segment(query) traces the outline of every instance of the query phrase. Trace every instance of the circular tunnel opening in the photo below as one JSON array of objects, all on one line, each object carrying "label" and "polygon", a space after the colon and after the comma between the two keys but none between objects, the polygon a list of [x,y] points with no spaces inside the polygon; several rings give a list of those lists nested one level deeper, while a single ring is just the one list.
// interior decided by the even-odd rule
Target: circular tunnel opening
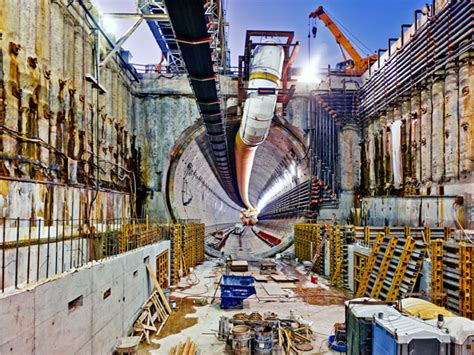
[{"label": "circular tunnel opening", "polygon": [[[164,176],[164,197],[168,215],[173,221],[199,220],[206,225],[210,233],[221,230],[226,240],[218,249],[226,252],[234,250],[242,257],[262,253],[284,242],[291,233],[291,222],[297,221],[298,217],[283,218],[264,215],[266,206],[274,199],[310,178],[308,165],[307,150],[303,136],[298,129],[281,119],[275,119],[271,126],[269,135],[265,141],[257,150],[249,184],[249,198],[252,204],[258,207],[258,212],[262,214],[257,225],[244,227],[242,233],[231,233],[237,225],[241,225],[243,208],[231,199],[220,182],[217,171],[213,166],[212,154],[208,146],[204,127],[198,122],[183,132],[169,153]],[[227,122],[228,137],[235,137],[235,133],[238,128],[239,120]],[[229,158],[233,165],[233,139],[229,138]]]}]

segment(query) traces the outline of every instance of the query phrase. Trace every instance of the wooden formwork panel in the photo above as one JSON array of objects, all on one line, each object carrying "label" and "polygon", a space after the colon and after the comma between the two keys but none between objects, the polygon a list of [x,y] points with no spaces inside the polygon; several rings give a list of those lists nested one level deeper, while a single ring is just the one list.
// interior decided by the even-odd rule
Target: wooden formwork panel
[{"label": "wooden formwork panel", "polygon": [[459,311],[460,315],[468,318],[473,320],[473,300],[472,294],[474,285],[472,278],[474,276],[473,263],[474,246],[470,244],[469,245],[461,243],[459,250],[459,270],[460,274],[459,281]]},{"label": "wooden formwork panel", "polygon": [[353,257],[353,288],[354,290],[358,290],[364,269],[368,261],[369,258],[370,257],[356,252],[354,252]]},{"label": "wooden formwork panel", "polygon": [[163,289],[168,288],[169,285],[168,280],[168,275],[169,254],[168,250],[166,250],[160,254],[156,257],[156,262],[157,278],[158,282]]},{"label": "wooden formwork panel", "polygon": [[197,224],[196,227],[196,262],[199,263],[203,262],[205,253],[204,250],[205,228],[205,224]]},{"label": "wooden formwork panel", "polygon": [[[434,293],[444,293],[443,280],[443,239],[437,239],[435,240],[431,240],[431,249],[430,247],[431,255],[430,253],[431,261],[431,291]],[[440,306],[445,306],[444,297],[436,296],[432,298],[434,303]]]},{"label": "wooden formwork panel", "polygon": [[[295,255],[299,260],[306,261],[304,260],[310,261],[314,258],[320,245],[323,235],[321,225],[317,224],[309,223],[297,223],[294,227],[294,235]],[[320,273],[324,271],[324,262],[320,261],[324,259],[324,248],[323,248],[317,261],[314,269]]]},{"label": "wooden formwork panel", "polygon": [[181,224],[175,224],[172,229],[172,232],[170,240],[171,246],[171,280],[172,284],[176,284],[179,280],[179,273],[182,266],[183,261],[182,252],[182,237],[183,229]]},{"label": "wooden formwork panel", "polygon": [[184,273],[187,274],[189,273],[189,268],[196,266],[196,261],[195,257],[196,253],[196,224],[186,224],[184,227],[184,233],[182,234],[182,238],[183,253],[185,262]]}]

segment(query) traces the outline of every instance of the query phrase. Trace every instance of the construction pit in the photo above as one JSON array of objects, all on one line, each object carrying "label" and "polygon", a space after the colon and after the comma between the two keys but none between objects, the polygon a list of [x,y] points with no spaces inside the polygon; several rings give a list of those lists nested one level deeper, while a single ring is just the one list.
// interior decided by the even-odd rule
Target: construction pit
[{"label": "construction pit", "polygon": [[239,354],[278,355],[333,353],[389,355],[474,354],[474,4],[473,0],[355,1],[315,3],[266,0],[0,0],[0,354]]},{"label": "construction pit", "polygon": [[[301,318],[304,322],[308,322],[309,336],[309,341],[304,341],[300,339],[301,343],[311,344],[312,349],[311,353],[330,353],[327,341],[329,336],[333,333],[334,324],[344,322],[344,302],[347,298],[342,292],[330,289],[326,281],[322,280],[316,284],[312,283],[303,268],[290,265],[283,261],[277,262],[277,275],[282,276],[290,275],[292,281],[297,274],[298,281],[275,282],[269,275],[260,275],[259,262],[250,263],[248,272],[230,272],[229,274],[239,276],[256,276],[256,294],[247,299],[242,309],[222,310],[221,306],[219,285],[226,268],[221,260],[211,260],[196,267],[191,274],[181,280],[171,295],[176,296],[176,305],[179,313],[182,306],[190,313],[185,315],[186,319],[174,320],[178,325],[172,324],[174,334],[166,335],[167,324],[157,337],[152,337],[150,346],[144,344],[139,349],[139,354],[159,354],[170,353],[171,349],[185,344],[187,338],[192,339],[198,349],[204,354],[218,354],[233,353],[232,347],[226,337],[218,332],[221,317],[232,319],[245,314],[251,318],[262,320],[267,315],[296,322]],[[319,319],[318,314],[325,314]],[[295,347],[298,339],[294,339]],[[317,317],[318,321],[311,321]]]}]

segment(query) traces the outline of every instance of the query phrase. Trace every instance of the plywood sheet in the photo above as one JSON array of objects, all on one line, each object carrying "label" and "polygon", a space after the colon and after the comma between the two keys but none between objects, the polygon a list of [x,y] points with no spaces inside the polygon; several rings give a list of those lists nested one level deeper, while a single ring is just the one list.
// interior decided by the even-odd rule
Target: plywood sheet
[{"label": "plywood sheet", "polygon": [[279,286],[283,289],[296,289],[297,287],[298,286],[294,283],[278,283]]},{"label": "plywood sheet", "polygon": [[265,290],[269,296],[286,296],[287,294],[280,286],[274,283],[263,284],[262,286]]},{"label": "plywood sheet", "polygon": [[255,281],[260,282],[268,282],[268,277],[264,275],[262,275],[254,274],[253,276],[255,280]]},{"label": "plywood sheet", "polygon": [[296,278],[290,277],[284,276],[286,275],[282,275],[278,274],[280,275],[271,275],[271,278],[276,282],[295,282],[299,280]]}]

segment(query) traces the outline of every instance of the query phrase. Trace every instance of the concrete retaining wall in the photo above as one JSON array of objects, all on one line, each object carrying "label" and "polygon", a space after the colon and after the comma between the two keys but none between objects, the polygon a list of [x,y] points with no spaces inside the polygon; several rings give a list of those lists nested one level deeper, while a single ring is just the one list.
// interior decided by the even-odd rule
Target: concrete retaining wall
[{"label": "concrete retaining wall", "polygon": [[47,281],[22,289],[0,295],[0,354],[106,354],[112,352],[118,339],[129,332],[139,314],[141,306],[150,294],[153,287],[146,270],[146,265],[149,261],[155,270],[156,266],[155,259],[160,253],[169,248],[169,241],[163,241],[103,261],[91,263],[84,267],[72,272],[65,273]]}]

